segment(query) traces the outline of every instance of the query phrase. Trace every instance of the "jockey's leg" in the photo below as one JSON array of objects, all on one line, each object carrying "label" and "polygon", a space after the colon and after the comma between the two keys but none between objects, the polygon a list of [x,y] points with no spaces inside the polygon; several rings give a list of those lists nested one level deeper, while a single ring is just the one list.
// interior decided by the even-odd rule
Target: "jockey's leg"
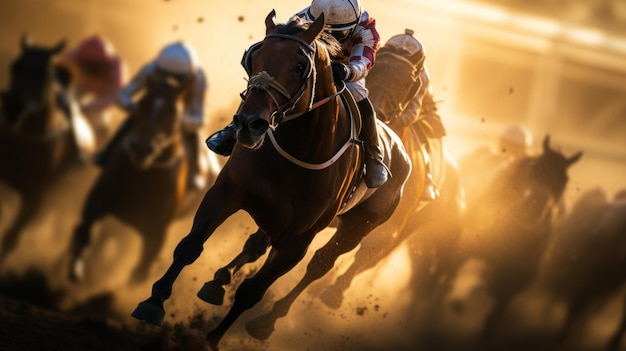
[{"label": "jockey's leg", "polygon": [[233,149],[236,142],[236,131],[234,126],[232,122],[225,127],[221,130],[217,131],[207,138],[206,143],[209,149],[218,154],[224,156],[229,156],[232,152]]},{"label": "jockey's leg", "polygon": [[188,167],[187,188],[191,190],[202,190],[206,185],[207,181],[202,175],[200,169],[199,140],[198,132],[193,132],[183,132],[183,141],[188,163]]},{"label": "jockey's leg", "polygon": [[113,151],[131,128],[132,124],[129,119],[125,119],[122,123],[117,130],[115,134],[108,143],[94,158],[94,162],[97,166],[101,167],[105,166]]},{"label": "jockey's leg", "polygon": [[362,129],[359,137],[364,142],[365,160],[366,166],[365,179],[366,185],[370,188],[375,188],[380,186],[386,182],[389,176],[388,171],[383,162],[383,153],[379,146],[375,112],[368,97],[357,102],[362,120]]}]

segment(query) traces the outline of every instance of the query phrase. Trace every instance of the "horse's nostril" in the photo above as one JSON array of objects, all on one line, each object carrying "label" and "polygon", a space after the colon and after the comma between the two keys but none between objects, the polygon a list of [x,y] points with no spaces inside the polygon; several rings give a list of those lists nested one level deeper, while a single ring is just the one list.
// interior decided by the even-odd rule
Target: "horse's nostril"
[{"label": "horse's nostril", "polygon": [[254,133],[260,134],[265,132],[268,128],[269,127],[269,123],[265,120],[261,119],[256,119],[258,120],[251,121],[248,126],[249,126],[250,130]]}]

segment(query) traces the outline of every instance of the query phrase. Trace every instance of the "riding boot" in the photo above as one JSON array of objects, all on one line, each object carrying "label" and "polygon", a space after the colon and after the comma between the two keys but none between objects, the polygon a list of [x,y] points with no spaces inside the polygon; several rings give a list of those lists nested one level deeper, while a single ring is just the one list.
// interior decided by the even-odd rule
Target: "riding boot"
[{"label": "riding boot", "polygon": [[130,119],[125,119],[122,123],[118,128],[115,134],[107,144],[102,151],[98,152],[94,157],[94,164],[100,167],[104,167],[108,161],[113,151],[131,128],[132,123],[130,123]]},{"label": "riding boot", "polygon": [[207,182],[202,175],[200,170],[199,147],[199,135],[195,132],[183,132],[183,142],[188,163],[187,190],[203,190],[207,184]]},{"label": "riding boot", "polygon": [[369,99],[366,98],[357,102],[361,116],[362,122],[362,130],[359,136],[364,143],[365,163],[365,182],[368,188],[377,188],[386,182],[389,177],[389,172],[383,161],[383,153],[378,143],[378,135],[376,125],[375,113],[372,105]]},{"label": "riding boot", "polygon": [[207,138],[206,143],[209,149],[218,154],[224,156],[228,156],[231,154],[236,143],[236,131],[233,123],[231,122],[224,128],[214,133]]}]

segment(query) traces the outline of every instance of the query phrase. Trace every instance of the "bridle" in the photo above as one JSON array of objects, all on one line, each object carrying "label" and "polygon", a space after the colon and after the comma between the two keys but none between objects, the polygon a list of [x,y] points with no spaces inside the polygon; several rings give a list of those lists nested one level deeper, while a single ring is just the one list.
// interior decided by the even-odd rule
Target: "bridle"
[{"label": "bridle", "polygon": [[[310,44],[298,37],[293,35],[276,33],[270,33],[264,38],[278,38],[296,41],[301,44],[300,51],[307,59],[307,63],[301,75],[301,83],[293,97],[286,88],[272,77],[265,70],[251,77],[252,69],[251,54],[262,46],[263,41],[253,44],[244,54],[241,63],[250,78],[246,90],[240,94],[243,101],[250,90],[260,90],[266,93],[272,100],[277,109],[271,113],[269,126],[267,132],[269,139],[279,154],[291,162],[303,168],[314,170],[319,170],[327,168],[340,158],[347,149],[356,143],[358,137],[354,120],[354,116],[350,113],[351,130],[349,138],[339,150],[330,158],[324,162],[314,164],[302,161],[291,155],[280,146],[272,133],[279,124],[301,116],[341,95],[346,87],[344,83],[336,93],[319,100],[314,103],[316,82],[316,71],[314,63],[314,57],[317,51],[315,43]],[[309,104],[305,110],[291,114],[307,89],[311,81]],[[283,105],[279,103],[272,91],[273,89],[288,100]]]},{"label": "bridle", "polygon": [[[314,103],[315,96],[316,76],[316,70],[313,62],[317,49],[315,43],[310,44],[298,37],[293,35],[276,33],[270,33],[264,38],[280,38],[295,41],[302,45],[299,51],[307,58],[306,65],[303,70],[301,77],[302,82],[293,97],[282,84],[277,81],[265,71],[252,76],[252,60],[251,56],[253,52],[260,48],[264,41],[253,44],[244,54],[241,63],[249,77],[247,86],[245,91],[239,94],[244,101],[249,91],[254,90],[260,90],[266,93],[272,100],[277,109],[271,113],[269,130],[275,130],[279,123],[294,119],[328,102],[333,98],[341,94],[346,86],[342,86],[335,94],[324,98]],[[309,104],[304,111],[290,114],[303,96],[310,81],[311,83]],[[273,89],[288,100],[284,104],[279,104],[278,100],[272,91]]]}]

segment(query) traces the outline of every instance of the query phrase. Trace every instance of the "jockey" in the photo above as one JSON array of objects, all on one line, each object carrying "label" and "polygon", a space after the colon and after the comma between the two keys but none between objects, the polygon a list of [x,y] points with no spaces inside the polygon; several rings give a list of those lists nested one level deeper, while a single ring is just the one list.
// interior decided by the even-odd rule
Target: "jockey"
[{"label": "jockey", "polygon": [[405,33],[391,37],[385,44],[385,49],[391,48],[395,52],[404,56],[410,60],[414,65],[419,73],[418,86],[412,88],[416,93],[408,103],[399,118],[401,123],[406,126],[419,122],[423,124],[425,128],[420,128],[421,143],[426,162],[425,166],[426,176],[426,181],[422,198],[426,200],[434,200],[439,196],[439,192],[432,179],[429,158],[426,151],[428,146],[424,130],[428,131],[428,137],[435,138],[441,138],[446,135],[446,131],[444,127],[435,101],[433,97],[432,89],[430,83],[430,77],[425,62],[425,51],[422,43],[413,36],[414,31],[410,29],[405,29]]},{"label": "jockey", "polygon": [[[368,91],[365,86],[365,77],[374,63],[376,51],[378,50],[380,37],[376,29],[375,20],[360,6],[360,0],[313,0],[310,6],[299,12],[297,16],[312,21],[324,12],[326,24],[334,37],[341,43],[343,50],[339,57],[333,57],[332,68],[335,79],[347,82],[346,86],[353,95],[359,108],[362,120],[362,129],[360,136],[365,145],[366,166],[365,181],[369,188],[375,188],[385,183],[390,175],[383,161],[383,154],[378,144],[378,137],[374,110],[368,96]],[[229,156],[234,145],[235,131],[232,122],[224,129],[215,133],[207,139],[207,144],[210,149],[219,154]]]},{"label": "jockey", "polygon": [[115,103],[118,91],[122,86],[125,75],[125,66],[120,56],[115,53],[113,47],[109,41],[98,35],[94,35],[85,39],[74,49],[70,51],[60,60],[59,65],[70,72],[70,86],[72,98],[79,102],[81,110],[92,124],[99,133],[106,133],[110,117],[106,112]]},{"label": "jockey", "polygon": [[533,136],[524,123],[516,123],[506,127],[499,137],[499,145],[501,153],[511,159],[519,159],[530,155],[530,148],[533,142]]},{"label": "jockey", "polygon": [[[144,89],[150,80],[158,80],[173,79],[184,84],[180,96],[184,106],[182,120],[183,141],[189,165],[188,188],[194,190],[203,189],[206,185],[206,181],[200,174],[199,131],[205,124],[204,111],[204,100],[207,84],[204,72],[192,48],[181,42],[175,42],[164,47],[154,60],[144,65],[131,81],[119,92],[117,101],[120,107],[130,113],[134,111],[136,104],[134,99],[135,95]],[[119,143],[130,127],[129,118],[120,127],[118,131],[104,151],[96,158],[96,164],[103,166],[106,162],[115,145]]]}]

